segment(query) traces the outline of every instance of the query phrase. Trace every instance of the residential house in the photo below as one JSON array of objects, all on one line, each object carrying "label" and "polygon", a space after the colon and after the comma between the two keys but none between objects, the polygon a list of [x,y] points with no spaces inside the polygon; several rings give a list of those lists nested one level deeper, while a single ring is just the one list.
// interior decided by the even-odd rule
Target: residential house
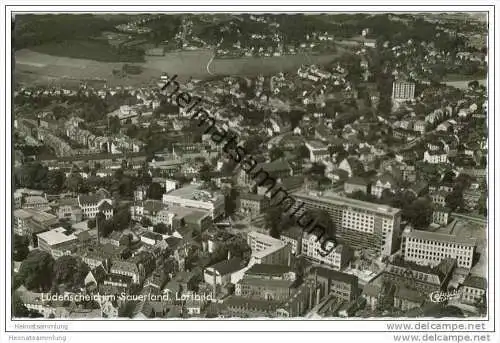
[{"label": "residential house", "polygon": [[[327,265],[335,270],[339,270],[345,267],[351,260],[354,256],[354,253],[352,249],[346,245],[341,244],[334,247],[330,253],[324,256],[324,254],[321,248],[322,243],[315,234],[309,234],[304,232],[302,240],[301,254],[314,261],[315,262],[325,264]],[[323,250],[327,251],[331,248],[330,246]]]},{"label": "residential house", "polygon": [[242,213],[247,214],[251,217],[255,217],[265,211],[269,206],[269,199],[263,195],[262,195],[247,192],[239,195],[239,211]]},{"label": "residential house", "polygon": [[103,198],[97,194],[90,195],[82,195],[78,196],[78,204],[82,210],[84,219],[90,218],[94,218],[101,211],[106,217],[106,219],[110,219],[113,215],[113,206],[112,208],[113,201],[108,198]]},{"label": "residential house", "polygon": [[411,309],[421,307],[425,302],[427,298],[424,294],[415,290],[409,289],[404,286],[398,286],[394,294],[394,307],[395,307],[403,311],[407,311]]},{"label": "residential house", "polygon": [[448,208],[436,206],[433,210],[432,217],[432,223],[438,224],[444,226],[448,224],[450,219],[451,212]]},{"label": "residential house", "polygon": [[128,276],[132,278],[132,283],[137,284],[141,283],[144,277],[144,271],[141,271],[139,267],[136,263],[125,261],[116,260],[111,263],[110,273],[119,275]]},{"label": "residential house", "polygon": [[205,268],[204,273],[204,281],[213,287],[217,285],[224,286],[231,282],[231,275],[244,267],[243,261],[239,258],[229,258],[226,260],[224,260],[213,265]]},{"label": "residential house", "polygon": [[357,158],[353,157],[349,157],[344,159],[339,163],[338,168],[347,172],[349,178],[360,174],[365,171],[364,168],[363,164]]},{"label": "residential house", "polygon": [[441,164],[448,163],[448,154],[443,150],[434,151],[426,150],[424,153],[423,161],[432,164]]},{"label": "residential house", "polygon": [[471,304],[475,304],[483,300],[484,295],[486,294],[487,288],[487,282],[485,278],[479,276],[469,275],[465,280],[461,287],[459,288],[461,291],[461,297],[463,302]]},{"label": "residential house", "polygon": [[392,174],[386,172],[381,174],[374,178],[371,189],[371,194],[379,199],[381,197],[384,190],[389,190],[392,194],[399,190],[400,186],[399,182],[396,179]]}]

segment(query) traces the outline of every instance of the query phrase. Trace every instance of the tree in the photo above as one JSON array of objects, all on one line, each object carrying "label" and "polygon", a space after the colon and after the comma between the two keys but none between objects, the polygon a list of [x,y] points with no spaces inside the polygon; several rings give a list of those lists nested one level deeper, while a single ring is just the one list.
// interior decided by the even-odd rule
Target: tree
[{"label": "tree", "polygon": [[47,190],[53,194],[56,194],[61,192],[65,183],[66,178],[64,172],[61,170],[49,170],[47,176]]},{"label": "tree", "polygon": [[324,176],[326,167],[325,166],[325,165],[318,163],[313,163],[311,167],[307,172],[309,175],[318,176]]},{"label": "tree", "polygon": [[155,257],[151,252],[145,251],[141,251],[137,256],[137,264],[140,268],[141,265],[144,269],[144,272],[146,277],[150,275],[152,273],[156,266],[156,262]]},{"label": "tree", "polygon": [[417,199],[407,208],[404,214],[410,223],[416,228],[426,228],[430,224],[430,220],[432,216],[432,202],[428,199]]},{"label": "tree", "polygon": [[236,210],[239,193],[238,191],[235,187],[231,187],[225,196],[225,212],[227,216],[230,216],[234,214]]},{"label": "tree", "polygon": [[96,228],[96,220],[90,220],[92,219],[88,220],[87,225],[87,227],[91,230],[95,228]]},{"label": "tree", "polygon": [[450,170],[451,171],[447,171],[444,175],[442,181],[445,184],[452,184],[455,177],[455,173],[454,172]]},{"label": "tree", "polygon": [[113,217],[112,220],[114,226],[114,230],[122,231],[129,226],[131,219],[131,215],[129,210],[126,206],[122,206],[117,209],[116,209]]},{"label": "tree", "polygon": [[44,189],[47,184],[47,180],[48,168],[42,165],[38,162],[24,164],[22,168],[17,168],[14,173],[15,175],[15,182],[16,186],[32,188],[37,189]]},{"label": "tree", "polygon": [[159,200],[161,200],[163,195],[164,191],[162,187],[159,183],[154,182],[149,185],[147,193],[147,197],[150,199]]},{"label": "tree", "polygon": [[118,309],[118,317],[122,317],[131,318],[135,315],[136,308],[139,303],[138,301],[125,301],[120,304],[120,305]]},{"label": "tree", "polygon": [[198,272],[188,281],[187,285],[187,289],[194,292],[198,292],[199,290],[199,285],[202,281],[203,283],[203,274],[200,272]]},{"label": "tree", "polygon": [[447,195],[445,199],[446,205],[449,208],[453,211],[460,208],[463,208],[464,204],[463,198],[463,194],[460,190],[456,189]]},{"label": "tree", "polygon": [[269,152],[270,157],[271,161],[275,161],[276,160],[284,157],[284,151],[278,147],[273,147]]},{"label": "tree", "polygon": [[13,260],[16,261],[22,261],[28,256],[29,252],[29,239],[26,237],[15,234],[13,238]]},{"label": "tree", "polygon": [[273,237],[275,238],[279,238],[281,232],[280,228],[280,224],[282,220],[282,215],[283,213],[281,208],[277,206],[273,206],[269,208],[268,208],[265,214],[265,222],[266,226],[269,230],[269,234]]},{"label": "tree", "polygon": [[99,228],[100,236],[104,237],[108,237],[115,229],[115,224],[113,220],[105,220],[101,223],[99,220]]},{"label": "tree", "polygon": [[95,218],[94,220],[90,219],[88,222],[88,226],[91,230],[92,227],[90,226],[96,227],[98,223],[100,229],[101,225],[106,219],[105,215],[101,211],[97,213]]},{"label": "tree", "polygon": [[17,292],[12,292],[12,316],[15,318],[26,318],[30,316],[30,311],[27,309],[22,300]]},{"label": "tree", "polygon": [[30,252],[21,265],[19,272],[20,279],[24,285],[28,290],[41,291],[48,291],[52,284],[52,273],[54,262],[54,260],[51,255],[44,251],[38,249]]},{"label": "tree", "polygon": [[336,232],[336,228],[334,223],[329,214],[329,213],[324,210],[316,209],[315,209],[311,211],[311,214],[314,219],[315,217],[315,225],[319,224],[320,225],[326,229],[326,230],[325,234],[330,238],[335,238]]},{"label": "tree", "polygon": [[56,286],[63,284],[71,289],[80,288],[84,286],[84,280],[90,269],[80,258],[74,256],[66,255],[56,260],[53,267],[53,285]]},{"label": "tree", "polygon": [[209,182],[211,179],[211,169],[210,165],[206,164],[203,164],[200,168],[198,172],[201,180],[205,182]]},{"label": "tree", "polygon": [[66,186],[71,192],[75,192],[76,193],[81,191],[84,184],[82,176],[78,173],[74,172],[70,174],[66,181]]},{"label": "tree", "polygon": [[478,310],[478,314],[481,316],[486,316],[487,312],[487,303],[488,305],[486,293],[484,293],[480,298],[476,299],[475,304]]},{"label": "tree", "polygon": [[289,114],[289,119],[291,124],[291,128],[292,130],[299,125],[300,121],[302,120],[305,113],[305,112],[297,110],[291,110]]},{"label": "tree", "polygon": [[486,216],[487,216],[487,198],[485,194],[483,194],[480,198],[478,202],[478,210],[479,214]]},{"label": "tree", "polygon": [[244,147],[247,154],[252,154],[258,151],[260,146],[263,142],[264,141],[262,137],[258,135],[251,135],[244,143]]},{"label": "tree", "polygon": [[119,118],[115,116],[111,116],[110,118],[109,116],[109,130],[110,132],[115,134],[118,133],[121,127],[120,119]]},{"label": "tree", "polygon": [[143,227],[148,227],[152,226],[152,223],[150,219],[146,217],[143,217],[140,222]]},{"label": "tree", "polygon": [[463,193],[463,191],[470,187],[470,186],[472,182],[472,177],[469,175],[465,174],[461,174],[455,179],[454,187],[453,187],[455,192],[455,190],[459,193]]},{"label": "tree", "polygon": [[380,199],[380,202],[383,204],[389,205],[393,203],[394,201],[394,195],[391,190],[387,189],[384,189],[382,192]]},{"label": "tree", "polygon": [[308,149],[305,145],[301,145],[298,150],[297,152],[298,156],[299,157],[303,159],[311,157]]},{"label": "tree", "polygon": [[468,83],[468,88],[472,89],[473,90],[477,89],[478,87],[479,89],[479,82],[477,80],[473,80]]}]

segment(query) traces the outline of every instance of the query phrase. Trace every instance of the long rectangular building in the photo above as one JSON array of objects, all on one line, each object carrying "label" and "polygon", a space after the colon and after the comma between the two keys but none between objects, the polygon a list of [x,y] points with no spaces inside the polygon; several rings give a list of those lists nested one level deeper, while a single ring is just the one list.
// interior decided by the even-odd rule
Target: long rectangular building
[{"label": "long rectangular building", "polygon": [[405,229],[403,233],[402,251],[405,261],[411,261],[423,265],[429,265],[433,266],[438,265],[444,258],[453,258],[457,260],[457,267],[472,268],[474,254],[476,245],[476,240],[472,238],[464,238],[453,235],[409,229]]},{"label": "long rectangular building", "polygon": [[330,216],[336,228],[336,238],[346,244],[356,249],[370,249],[375,251],[383,256],[389,256],[397,249],[400,230],[401,214],[401,210],[384,205],[376,204],[349,198],[331,193],[317,194],[301,192],[293,193],[294,198],[298,201],[294,204],[295,209],[299,207],[301,202],[305,205],[297,212],[296,217],[306,210],[312,210],[316,209],[326,211]]}]

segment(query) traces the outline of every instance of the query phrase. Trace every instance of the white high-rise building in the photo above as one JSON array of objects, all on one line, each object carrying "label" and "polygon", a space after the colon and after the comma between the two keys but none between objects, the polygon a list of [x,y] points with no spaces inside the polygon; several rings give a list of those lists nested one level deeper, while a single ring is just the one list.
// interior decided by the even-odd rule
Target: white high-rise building
[{"label": "white high-rise building", "polygon": [[[390,256],[399,246],[397,240],[400,232],[401,210],[384,205],[376,204],[349,198],[332,193],[327,192],[318,194],[301,192],[292,194],[297,201],[292,208],[299,208],[301,202],[305,204],[294,214],[298,218],[307,210],[317,209],[326,211],[330,216],[335,227],[337,236],[343,240],[347,245],[355,249],[371,249],[384,256]],[[302,219],[301,223],[306,224],[309,219]]]}]

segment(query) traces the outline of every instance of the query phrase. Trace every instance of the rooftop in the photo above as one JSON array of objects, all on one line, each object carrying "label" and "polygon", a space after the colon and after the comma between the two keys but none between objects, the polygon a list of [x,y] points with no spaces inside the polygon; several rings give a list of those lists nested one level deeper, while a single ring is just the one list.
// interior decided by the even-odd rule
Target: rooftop
[{"label": "rooftop", "polygon": [[219,196],[222,196],[219,194],[215,194],[201,188],[201,185],[191,184],[172,191],[164,195],[164,197],[178,197],[184,199],[201,201],[208,202],[213,200]]},{"label": "rooftop", "polygon": [[346,283],[351,284],[351,286],[355,285],[358,283],[358,279],[356,276],[337,271],[334,270],[321,267],[314,267],[310,269],[309,275],[313,277],[317,274],[319,276],[327,278],[331,280],[341,281]]},{"label": "rooftop", "polygon": [[469,275],[465,280],[463,284],[465,286],[486,290],[487,284],[486,278],[477,276]]},{"label": "rooftop", "polygon": [[301,191],[293,193],[293,196],[300,200],[303,199],[314,201],[321,201],[325,203],[338,206],[351,207],[359,209],[369,210],[375,212],[379,214],[388,215],[395,215],[400,213],[400,209],[395,208],[385,205],[372,203],[340,196],[336,194],[329,192],[315,194],[311,192],[312,193],[308,193]]},{"label": "rooftop", "polygon": [[270,287],[274,287],[291,288],[295,284],[295,280],[291,280],[271,279],[265,279],[248,277],[244,277],[241,281],[243,283],[248,285],[252,285]]},{"label": "rooftop", "polygon": [[292,272],[292,269],[288,266],[281,265],[261,264],[255,264],[244,273],[247,275],[261,275],[280,276],[286,273]]},{"label": "rooftop", "polygon": [[281,231],[281,236],[282,236],[297,240],[303,235],[303,230],[298,226],[294,226],[289,229],[282,232]]},{"label": "rooftop", "polygon": [[327,146],[323,143],[319,141],[307,141],[305,145],[312,149],[327,149]]},{"label": "rooftop", "polygon": [[418,230],[412,230],[409,232],[403,232],[404,236],[423,240],[436,241],[456,244],[469,246],[473,246],[473,247],[477,245],[477,241],[473,238],[463,237],[459,237],[455,235]]},{"label": "rooftop", "polygon": [[63,227],[59,227],[52,230],[38,234],[37,237],[40,239],[44,240],[48,244],[52,246],[52,245],[56,245],[62,243],[68,242],[77,239],[77,237],[72,233],[68,235]]},{"label": "rooftop", "polygon": [[364,186],[368,185],[370,182],[367,180],[363,178],[359,177],[352,177],[345,181],[346,184],[352,184]]},{"label": "rooftop", "polygon": [[239,258],[232,258],[228,260],[224,260],[213,265],[208,267],[213,269],[217,271],[222,275],[226,275],[234,272],[238,270],[242,269],[242,260]]}]

